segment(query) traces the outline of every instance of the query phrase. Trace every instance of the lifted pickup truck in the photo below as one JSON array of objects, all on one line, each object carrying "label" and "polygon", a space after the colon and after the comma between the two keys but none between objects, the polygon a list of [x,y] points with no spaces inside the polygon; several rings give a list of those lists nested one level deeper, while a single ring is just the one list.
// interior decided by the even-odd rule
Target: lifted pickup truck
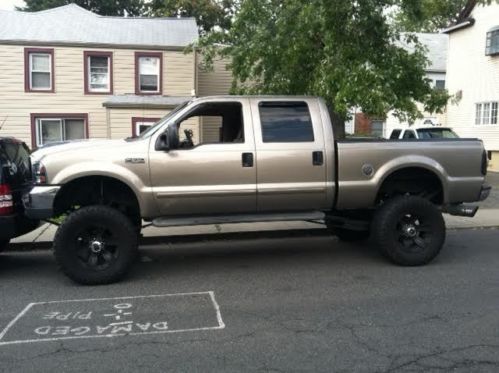
[{"label": "lifted pickup truck", "polygon": [[[470,139],[407,141],[358,141],[336,140],[327,106],[322,99],[311,97],[253,97],[221,96],[194,99],[180,106],[138,137],[121,140],[82,141],[41,148],[32,155],[36,185],[24,199],[28,217],[45,220],[65,215],[54,240],[55,257],[63,272],[76,282],[88,284],[108,283],[122,279],[135,259],[143,219],[159,227],[221,223],[323,219],[328,228],[342,240],[359,240],[371,237],[384,255],[397,264],[410,266],[428,264],[440,251],[445,241],[445,227],[442,212],[472,217],[478,208],[462,204],[485,199],[491,189],[484,184],[488,160],[481,141]],[[201,141],[193,137],[192,126],[201,123]]]}]

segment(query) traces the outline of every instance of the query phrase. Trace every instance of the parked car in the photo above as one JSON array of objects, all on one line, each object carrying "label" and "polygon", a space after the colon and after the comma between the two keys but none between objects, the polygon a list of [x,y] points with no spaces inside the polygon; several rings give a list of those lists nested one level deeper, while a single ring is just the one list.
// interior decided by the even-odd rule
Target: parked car
[{"label": "parked car", "polygon": [[[434,139],[417,141],[357,140],[335,139],[335,132],[324,100],[311,97],[221,96],[194,99],[180,106],[138,137],[121,140],[84,141],[43,148],[31,155],[37,184],[26,198],[27,214],[33,218],[48,219],[68,214],[59,227],[54,240],[55,257],[64,273],[78,283],[101,284],[119,280],[126,274],[136,255],[142,218],[158,227],[244,222],[262,222],[292,220],[324,220],[329,230],[343,240],[364,240],[370,235],[383,254],[395,263],[406,266],[423,265],[435,258],[444,244],[445,228],[442,211],[461,216],[473,216],[478,208],[462,204],[486,199],[491,189],[485,183],[487,159],[482,141],[474,139]],[[220,140],[214,143],[197,143],[189,129],[196,117],[221,117]]]},{"label": "parked car", "polygon": [[0,251],[3,251],[7,246],[11,238],[19,236],[38,228],[39,221],[29,219],[25,216],[22,201],[23,194],[29,191],[32,185],[30,159],[30,151],[26,144],[19,140],[8,137],[0,137]]},{"label": "parked car", "polygon": [[455,139],[460,137],[450,128],[446,127],[421,127],[417,128],[408,128],[394,129],[390,135],[389,139],[450,139]]}]

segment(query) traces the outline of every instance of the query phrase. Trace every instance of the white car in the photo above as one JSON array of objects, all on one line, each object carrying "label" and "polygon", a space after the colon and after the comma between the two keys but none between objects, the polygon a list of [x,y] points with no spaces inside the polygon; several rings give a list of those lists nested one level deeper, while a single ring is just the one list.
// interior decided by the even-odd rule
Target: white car
[{"label": "white car", "polygon": [[426,139],[459,138],[459,137],[451,128],[447,127],[420,127],[416,128],[402,128],[394,129],[390,135],[389,139]]}]

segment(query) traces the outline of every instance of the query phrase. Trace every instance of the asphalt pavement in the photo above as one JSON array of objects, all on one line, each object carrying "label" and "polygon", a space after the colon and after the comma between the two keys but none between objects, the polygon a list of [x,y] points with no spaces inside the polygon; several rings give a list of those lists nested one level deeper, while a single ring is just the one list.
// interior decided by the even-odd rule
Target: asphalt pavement
[{"label": "asphalt pavement", "polygon": [[87,287],[74,284],[59,272],[49,251],[9,252],[0,255],[0,371],[11,372],[137,372],[233,372],[246,371],[279,372],[311,371],[318,372],[495,372],[499,370],[499,259],[498,250],[499,230],[450,230],[443,252],[432,264],[423,267],[405,268],[389,265],[371,246],[343,244],[319,231],[291,235],[287,232],[262,234],[259,238],[234,237],[142,247],[140,260],[126,281],[109,286]]}]

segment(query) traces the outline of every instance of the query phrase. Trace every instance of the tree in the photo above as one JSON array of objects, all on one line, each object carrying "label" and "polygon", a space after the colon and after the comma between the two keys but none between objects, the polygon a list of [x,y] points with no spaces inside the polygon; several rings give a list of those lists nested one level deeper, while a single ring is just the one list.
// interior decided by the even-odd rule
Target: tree
[{"label": "tree", "polygon": [[139,16],[143,15],[145,8],[145,4],[144,0],[25,0],[26,7],[17,8],[18,10],[27,11],[37,11],[54,8],[72,3],[74,3],[86,9],[101,15],[110,16],[123,16],[126,14],[130,16]]},{"label": "tree", "polygon": [[[417,104],[422,103],[425,111],[436,112],[444,107],[449,97],[446,91],[432,89],[426,76],[425,69],[428,63],[424,48],[413,34],[402,33],[389,22],[388,10],[396,6],[404,12],[413,0],[317,0],[305,2],[298,0],[247,0],[243,2],[232,26],[227,32],[211,32],[200,40],[199,47],[204,53],[206,66],[210,66],[215,57],[220,56],[228,59],[234,75],[233,93],[317,95],[324,97],[333,110],[343,119],[348,118],[350,109],[355,107],[370,115],[383,116],[392,111],[402,119],[411,121],[422,116]],[[410,43],[411,48],[403,47]]]},{"label": "tree", "polygon": [[196,18],[200,31],[203,34],[216,28],[220,30],[226,30],[230,28],[232,20],[238,7],[239,0],[152,0],[148,5],[150,15],[155,16],[186,17],[192,17]]},{"label": "tree", "polygon": [[414,2],[406,8],[404,12],[396,12],[394,17],[395,21],[403,30],[411,32],[437,32],[453,24],[459,23],[464,18],[468,17],[473,8],[477,5],[484,4],[489,4],[496,0],[422,0]]}]

